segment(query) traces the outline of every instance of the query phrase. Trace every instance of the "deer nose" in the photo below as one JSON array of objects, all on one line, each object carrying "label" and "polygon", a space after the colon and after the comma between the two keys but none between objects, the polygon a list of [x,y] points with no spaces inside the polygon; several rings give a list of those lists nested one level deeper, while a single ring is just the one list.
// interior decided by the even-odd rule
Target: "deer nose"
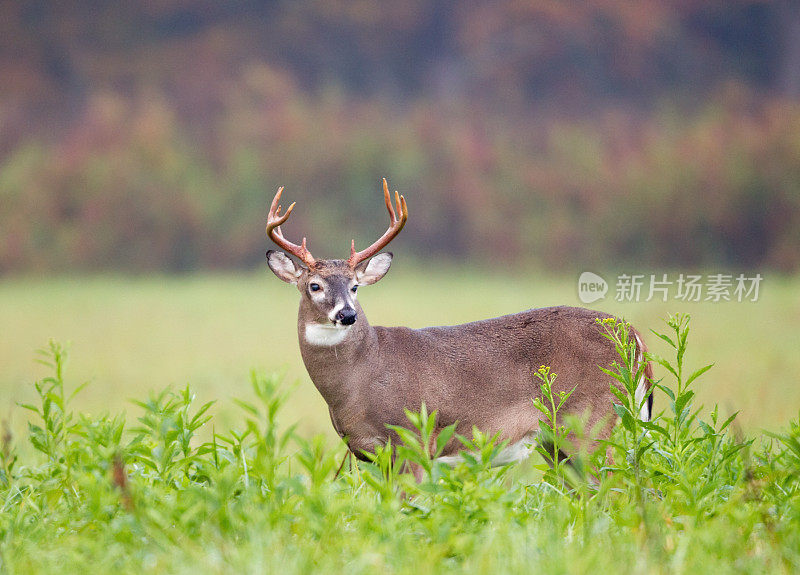
[{"label": "deer nose", "polygon": [[344,325],[351,325],[355,323],[357,317],[357,313],[354,309],[350,308],[343,308],[342,310],[338,311],[335,317],[340,322]]}]

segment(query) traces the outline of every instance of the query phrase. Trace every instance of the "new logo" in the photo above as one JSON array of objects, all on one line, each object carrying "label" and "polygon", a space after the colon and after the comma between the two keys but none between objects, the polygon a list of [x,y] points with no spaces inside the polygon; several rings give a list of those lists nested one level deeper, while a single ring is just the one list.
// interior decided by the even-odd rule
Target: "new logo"
[{"label": "new logo", "polygon": [[605,298],[608,288],[607,282],[600,276],[592,272],[586,271],[579,276],[578,283],[578,296],[581,302],[589,304]]}]

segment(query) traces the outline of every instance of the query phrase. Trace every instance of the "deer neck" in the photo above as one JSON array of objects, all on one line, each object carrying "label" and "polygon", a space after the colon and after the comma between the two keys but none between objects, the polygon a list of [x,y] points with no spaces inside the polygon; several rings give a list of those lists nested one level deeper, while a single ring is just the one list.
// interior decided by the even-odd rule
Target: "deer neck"
[{"label": "deer neck", "polygon": [[356,323],[344,329],[334,327],[329,323],[316,317],[308,305],[302,301],[298,316],[298,335],[301,354],[309,376],[328,404],[333,409],[359,394],[359,382],[365,380],[361,376],[365,363],[377,344],[377,337],[357,301],[355,307],[358,314]]}]

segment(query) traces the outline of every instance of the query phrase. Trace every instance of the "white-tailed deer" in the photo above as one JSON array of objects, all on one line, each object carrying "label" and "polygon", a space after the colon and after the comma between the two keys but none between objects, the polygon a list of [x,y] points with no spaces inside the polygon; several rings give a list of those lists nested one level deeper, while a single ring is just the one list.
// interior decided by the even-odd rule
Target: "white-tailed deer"
[{"label": "white-tailed deer", "polygon": [[[310,378],[328,404],[334,429],[347,441],[350,451],[359,458],[393,436],[386,424],[406,426],[405,409],[418,410],[424,401],[429,410],[438,410],[438,429],[457,422],[456,432],[470,437],[473,426],[509,442],[501,463],[526,457],[539,428],[540,413],[531,400],[540,394],[535,371],[544,364],[558,374],[554,392],[576,389],[562,409],[567,413],[588,416],[587,429],[612,418],[612,378],[600,370],[619,360],[613,345],[603,336],[595,320],[609,315],[572,306],[543,308],[461,325],[418,329],[370,326],[356,298],[357,288],[375,283],[388,272],[393,254],[379,252],[401,231],[409,215],[405,199],[395,191],[396,213],[384,178],[383,189],[390,220],[389,228],[378,241],[358,253],[353,242],[348,260],[316,260],[306,247],[306,237],[299,246],[285,239],[280,228],[292,211],[294,203],[281,215],[280,188],[271,204],[266,231],[271,240],[301,261],[299,265],[280,251],[267,251],[268,266],[279,279],[297,286],[301,295],[297,325],[301,354]],[[640,405],[651,384],[652,370],[648,364],[637,390]],[[639,334],[631,330],[636,342],[639,362],[644,361],[645,349]],[[459,443],[453,440],[442,455],[448,459],[457,454]],[[651,395],[641,409],[640,418],[649,419],[652,407]],[[605,424],[600,435],[607,435],[611,424]]]}]

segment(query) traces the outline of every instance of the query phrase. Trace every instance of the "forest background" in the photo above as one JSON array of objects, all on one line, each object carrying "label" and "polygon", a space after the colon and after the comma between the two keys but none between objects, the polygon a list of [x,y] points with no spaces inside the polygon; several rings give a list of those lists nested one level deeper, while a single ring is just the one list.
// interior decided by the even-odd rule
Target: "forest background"
[{"label": "forest background", "polygon": [[351,235],[363,246],[386,226],[379,179],[384,176],[408,198],[412,216],[398,246],[421,259],[528,264],[568,272],[588,266],[797,270],[800,261],[800,8],[795,2],[646,0],[633,3],[496,0],[487,2],[421,1],[385,3],[310,0],[276,1],[47,2],[23,0],[0,5],[0,274],[122,270],[138,272],[253,268],[263,264],[265,207],[279,185],[299,206],[285,230],[288,237],[309,236],[309,244],[322,258],[346,255]]}]

